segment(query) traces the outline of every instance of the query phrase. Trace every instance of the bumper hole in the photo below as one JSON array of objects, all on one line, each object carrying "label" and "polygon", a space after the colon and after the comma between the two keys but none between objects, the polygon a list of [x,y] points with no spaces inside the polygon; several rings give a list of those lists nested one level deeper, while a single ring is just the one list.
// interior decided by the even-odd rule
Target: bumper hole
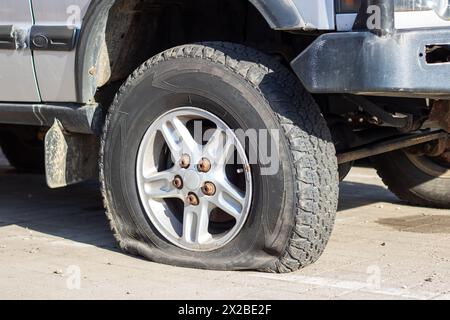
[{"label": "bumper hole", "polygon": [[430,45],[426,46],[426,60],[427,64],[436,64],[449,63],[450,61],[450,44],[448,45]]}]

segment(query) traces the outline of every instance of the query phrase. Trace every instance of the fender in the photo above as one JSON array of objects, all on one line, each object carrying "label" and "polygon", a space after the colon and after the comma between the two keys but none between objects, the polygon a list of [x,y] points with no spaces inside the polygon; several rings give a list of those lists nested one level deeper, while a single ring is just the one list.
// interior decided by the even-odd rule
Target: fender
[{"label": "fender", "polygon": [[[78,42],[75,67],[75,74],[77,98],[77,102],[82,103],[89,103],[93,98],[97,89],[97,76],[98,63],[104,40],[109,11],[114,4],[116,0],[95,0],[91,2],[84,18],[82,28]],[[334,0],[247,0],[254,5],[263,16],[271,27],[276,30],[307,30],[316,29],[329,30],[335,28],[334,21]]]},{"label": "fender", "polygon": [[272,28],[276,30],[331,30],[335,28],[335,25],[334,21],[335,17],[334,0],[254,0],[249,0],[261,13]]},{"label": "fender", "polygon": [[84,17],[77,48],[75,67],[75,78],[77,97],[77,102],[82,103],[89,103],[93,98],[97,89],[97,77],[96,73],[92,72],[92,68],[97,66],[103,41],[104,41],[109,11],[116,0],[92,0]]}]

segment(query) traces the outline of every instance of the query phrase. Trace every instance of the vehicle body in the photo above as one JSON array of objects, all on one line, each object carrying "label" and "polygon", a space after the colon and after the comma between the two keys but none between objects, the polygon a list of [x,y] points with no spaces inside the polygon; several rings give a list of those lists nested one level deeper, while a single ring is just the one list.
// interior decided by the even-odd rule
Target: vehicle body
[{"label": "vehicle body", "polygon": [[[160,262],[192,267],[229,270],[248,269],[283,272],[296,270],[317,260],[323,251],[331,233],[337,208],[338,186],[356,160],[370,157],[387,186],[401,198],[414,204],[450,208],[450,80],[450,7],[448,1],[395,0],[195,0],[3,0],[0,17],[0,143],[11,164],[23,171],[45,171],[50,188],[62,187],[96,177],[99,171],[107,214],[120,245],[124,250]],[[200,134],[208,138],[200,142],[195,135],[197,121],[203,126]],[[272,150],[261,159],[261,145]]]}]

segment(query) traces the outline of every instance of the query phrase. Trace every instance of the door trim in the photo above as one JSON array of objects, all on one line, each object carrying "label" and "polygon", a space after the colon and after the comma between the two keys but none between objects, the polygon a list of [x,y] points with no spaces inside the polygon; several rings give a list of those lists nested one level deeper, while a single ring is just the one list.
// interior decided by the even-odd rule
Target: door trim
[{"label": "door trim", "polygon": [[45,26],[35,25],[31,27],[30,34],[30,46],[31,50],[36,51],[72,51],[76,46],[77,37],[78,31],[76,28],[70,28],[66,26]]},{"label": "door trim", "polygon": [[66,26],[48,26],[34,25],[28,28],[19,30],[15,29],[13,25],[0,25],[0,49],[8,50],[29,49],[36,51],[73,51],[76,47],[78,37],[79,29],[75,28],[70,28]]},{"label": "door trim", "polygon": [[11,25],[0,25],[0,49],[6,49],[15,50],[16,48],[16,43],[15,38],[13,34],[13,26]]}]

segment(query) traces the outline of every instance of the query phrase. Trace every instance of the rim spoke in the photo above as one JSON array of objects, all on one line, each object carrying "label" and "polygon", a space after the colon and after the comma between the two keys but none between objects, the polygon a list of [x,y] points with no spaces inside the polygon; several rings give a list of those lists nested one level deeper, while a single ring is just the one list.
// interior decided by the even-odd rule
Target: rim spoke
[{"label": "rim spoke", "polygon": [[245,201],[245,195],[240,190],[225,179],[219,183],[219,191],[214,204],[221,209],[232,216],[237,219],[241,216]]},{"label": "rim spoke", "polygon": [[170,170],[166,170],[168,171],[157,172],[147,177],[144,177],[146,183],[150,183],[162,181],[168,182],[172,182],[175,176],[175,173],[172,171]]},{"label": "rim spoke", "polygon": [[153,189],[147,192],[146,193],[149,198],[153,200],[158,200],[174,198],[181,198],[182,200],[182,196],[178,190],[174,188],[160,188],[158,189]]},{"label": "rim spoke", "polygon": [[183,229],[183,238],[186,242],[190,243],[201,244],[206,242],[211,239],[211,235],[208,231],[209,223],[209,212],[208,205],[206,202],[197,207],[191,206],[186,207],[184,212]]},{"label": "rim spoke", "polygon": [[172,182],[176,174],[171,170],[166,170],[168,171],[157,172],[148,176],[143,178],[146,184],[146,194],[148,198],[154,200],[158,200],[172,198],[182,198],[180,191],[173,186]]},{"label": "rim spoke", "polygon": [[235,147],[235,143],[234,138],[229,136],[226,131],[221,129],[217,129],[212,136],[204,148],[204,155],[211,159],[215,159],[215,162],[220,165],[227,165],[230,158],[234,153]]},{"label": "rim spoke", "polygon": [[181,156],[184,153],[193,153],[197,151],[198,145],[189,130],[183,122],[177,117],[173,117],[173,118],[169,120],[162,124],[161,131],[168,146],[173,156],[177,158]]},{"label": "rim spoke", "polygon": [[163,135],[164,139],[168,146],[174,158],[178,158],[181,157],[182,151],[182,147],[179,140],[176,135],[175,136],[172,129],[166,124],[168,123],[164,123],[161,128],[160,131]]},{"label": "rim spoke", "polygon": [[208,142],[204,148],[204,156],[206,156],[210,158],[214,158],[218,156],[217,155],[223,151],[223,145],[225,132],[224,131],[220,129],[216,129],[214,133],[211,137]]},{"label": "rim spoke", "polygon": [[[235,143],[233,138],[227,137],[226,143],[224,147],[223,148],[222,152],[220,155],[218,163],[225,165],[229,163],[230,158],[234,155],[235,147]],[[230,159],[233,161],[234,161],[234,159]]]}]

